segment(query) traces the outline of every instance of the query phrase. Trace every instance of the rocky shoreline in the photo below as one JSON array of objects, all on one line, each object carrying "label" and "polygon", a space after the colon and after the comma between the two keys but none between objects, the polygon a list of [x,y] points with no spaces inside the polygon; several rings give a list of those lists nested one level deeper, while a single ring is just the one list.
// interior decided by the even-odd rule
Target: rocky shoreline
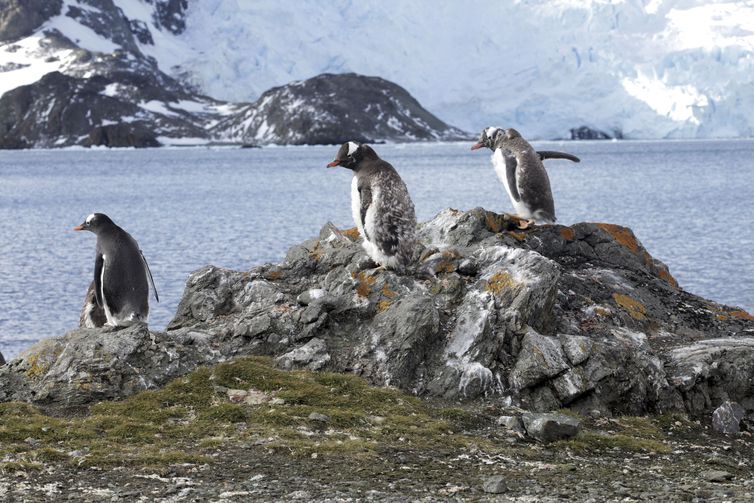
[{"label": "rocky shoreline", "polygon": [[[611,224],[582,223],[571,226],[539,226],[521,231],[509,217],[478,208],[465,212],[449,209],[420,225],[419,236],[425,248],[418,272],[404,277],[375,267],[362,252],[357,232],[325,225],[319,236],[291,248],[282,264],[267,264],[242,273],[208,266],[191,275],[176,315],[165,332],[152,332],[142,325],[120,330],[82,329],[42,341],[0,369],[0,400],[10,405],[26,402],[39,408],[40,417],[95,417],[100,408],[135,400],[201,372],[209,365],[227,365],[260,355],[280,375],[342,376],[395,392],[444,414],[457,415],[458,423],[450,429],[464,432],[464,445],[451,449],[457,457],[473,443],[485,442],[487,453],[518,445],[541,463],[561,464],[578,450],[586,474],[568,472],[574,487],[586,487],[604,457],[633,451],[661,465],[697,463],[690,450],[694,444],[710,456],[724,455],[723,443],[738,456],[722,481],[689,482],[693,494],[706,484],[729,483],[740,488],[752,483],[749,438],[754,408],[754,318],[743,310],[715,303],[682,291],[664,264],[650,255],[629,229]],[[260,407],[278,410],[290,400],[272,404],[273,394],[261,399],[258,386],[221,386],[211,405],[238,404],[246,418]],[[320,405],[294,416],[321,433],[304,438],[320,438],[329,428],[343,432],[354,426],[327,423],[343,411]],[[279,463],[286,455],[252,445],[242,448],[229,443],[222,448],[261,459],[271,455]],[[444,493],[438,499],[485,495],[497,482],[485,481],[466,486],[471,493]],[[422,456],[436,460],[442,457],[434,444],[402,454],[419,468]],[[498,486],[541,497],[554,495],[510,482]],[[399,455],[403,447],[377,441],[364,447]],[[267,489],[259,497],[295,499],[287,491]],[[481,457],[466,459],[479,473],[488,473]],[[683,477],[669,477],[667,494],[674,495]],[[308,499],[325,498],[327,482],[310,494]],[[285,462],[299,468],[309,464],[292,455]],[[356,444],[372,433],[350,431]],[[395,412],[395,421],[412,420],[406,412]],[[364,410],[362,421],[382,415]],[[401,494],[387,490],[376,499]],[[734,436],[716,438],[713,430]],[[322,404],[340,396],[335,390]],[[553,440],[559,448],[540,447]],[[300,448],[285,442],[291,454]],[[215,459],[205,473],[215,473]],[[361,493],[345,490],[345,498]],[[326,480],[319,471],[312,478]]]}]

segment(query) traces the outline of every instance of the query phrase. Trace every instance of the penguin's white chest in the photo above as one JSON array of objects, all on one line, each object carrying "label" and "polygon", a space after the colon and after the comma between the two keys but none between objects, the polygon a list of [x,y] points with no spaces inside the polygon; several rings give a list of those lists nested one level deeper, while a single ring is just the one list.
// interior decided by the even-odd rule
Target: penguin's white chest
[{"label": "penguin's white chest", "polygon": [[497,176],[503,185],[515,211],[518,215],[524,218],[530,218],[532,217],[530,209],[523,203],[523,196],[519,188],[516,188],[520,196],[522,196],[520,201],[516,201],[512,194],[508,181],[506,161],[501,149],[497,149],[493,152],[492,159],[493,167]]},{"label": "penguin's white chest", "polygon": [[103,307],[107,321],[106,325],[113,326],[117,326],[117,322],[108,304],[108,302],[105,296],[105,283],[106,271],[108,264],[107,256],[103,253],[102,258],[103,262],[101,271],[100,276],[100,289],[101,287],[100,296],[102,300]]},{"label": "penguin's white chest", "polygon": [[361,205],[360,194],[358,190],[358,179],[354,176],[352,180],[351,194],[352,210],[352,216],[355,224],[361,236],[364,237],[364,229],[361,220],[360,212],[361,210]]}]

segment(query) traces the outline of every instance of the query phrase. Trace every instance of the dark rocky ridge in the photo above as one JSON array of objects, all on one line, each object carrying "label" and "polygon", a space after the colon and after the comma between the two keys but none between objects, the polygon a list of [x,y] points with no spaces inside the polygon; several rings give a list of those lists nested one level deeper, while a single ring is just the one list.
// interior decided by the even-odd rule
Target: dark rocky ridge
[{"label": "dark rocky ridge", "polygon": [[[166,30],[176,35],[184,31],[187,0],[153,0],[154,14],[151,22],[129,19],[112,0],[88,0],[85,4],[62,7],[62,2],[20,2],[16,0],[0,0],[0,44],[38,33],[40,42],[32,57],[61,62],[60,71],[50,72],[34,83],[13,89],[0,97],[0,148],[46,148],[71,146],[152,147],[161,145],[160,137],[170,140],[187,139],[199,145],[210,142],[244,144],[335,144],[354,139],[366,141],[379,140],[404,141],[462,139],[469,135],[446,124],[424,109],[404,88],[382,79],[351,74],[339,75],[325,74],[269,90],[254,103],[227,103],[205,96],[190,83],[177,80],[164,73],[153,58],[142,53],[140,45],[154,45],[153,30]],[[85,50],[53,28],[41,26],[56,15],[65,16],[117,46],[112,54]],[[12,70],[23,66],[21,60],[7,64],[2,71]]]},{"label": "dark rocky ridge", "polygon": [[324,74],[302,81],[295,82],[268,90],[256,101],[228,122],[228,127],[249,142],[288,144],[338,144],[351,140],[370,142],[382,140],[402,141],[467,139],[469,135],[446,124],[426,110],[402,87],[378,77],[369,77],[350,74]]},{"label": "dark rocky ridge", "polygon": [[164,334],[137,327],[121,330],[89,329],[42,341],[0,370],[0,400],[25,400],[54,411],[82,407],[98,400],[123,397],[142,389],[157,387],[201,364],[215,363],[243,355],[272,355],[280,367],[355,373],[378,385],[392,385],[416,394],[458,399],[482,399],[542,411],[567,407],[582,413],[637,414],[683,411],[706,418],[724,401],[738,402],[749,415],[754,411],[754,319],[747,312],[702,299],[679,289],[665,265],[650,256],[630,230],[616,225],[583,223],[572,226],[543,226],[519,232],[508,218],[478,208],[467,212],[447,209],[420,227],[420,235],[428,249],[423,266],[427,279],[371,270],[353,231],[342,232],[327,224],[318,237],[291,248],[284,262],[239,272],[209,266],[191,275],[175,317]]},{"label": "dark rocky ridge", "polygon": [[13,41],[32,34],[36,29],[48,19],[53,16],[59,14],[62,6],[62,0],[0,0],[0,42]]}]

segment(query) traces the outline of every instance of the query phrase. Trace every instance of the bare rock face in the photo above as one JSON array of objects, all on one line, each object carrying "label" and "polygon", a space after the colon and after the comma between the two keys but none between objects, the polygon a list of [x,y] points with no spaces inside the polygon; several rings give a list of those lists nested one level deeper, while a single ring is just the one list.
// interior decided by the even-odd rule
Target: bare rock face
[{"label": "bare rock face", "polygon": [[62,5],[62,0],[0,0],[0,42],[13,41],[32,34],[34,30],[51,17],[60,13]]},{"label": "bare rock face", "polygon": [[204,121],[208,119],[175,107],[181,100],[205,103],[209,108],[217,103],[212,100],[184,92],[180,85],[163,75],[134,70],[117,59],[106,57],[100,63],[104,67],[101,73],[92,77],[66,75],[59,72],[51,72],[36,83],[11,90],[0,97],[0,144],[6,148],[57,147],[72,145],[122,147],[154,147],[160,145],[158,136],[205,138],[207,134]]},{"label": "bare rock face", "polygon": [[[62,336],[42,340],[0,370],[0,401],[15,400],[29,401],[51,411],[78,409],[96,401],[121,398],[146,389],[158,387],[204,363],[212,361],[213,352],[201,337],[196,338],[188,334],[176,337],[160,333],[149,332],[144,324],[116,330],[107,328],[95,329],[80,329]],[[196,351],[187,352],[183,348],[192,346]]]},{"label": "bare rock face", "polygon": [[241,135],[247,142],[265,144],[338,144],[351,140],[366,142],[385,141],[449,140],[469,138],[468,134],[443,122],[425,109],[404,89],[398,85],[381,78],[351,74],[324,74],[302,81],[298,81],[268,90],[256,102],[219,127],[231,131],[233,136]]},{"label": "bare rock face", "polygon": [[417,274],[402,276],[389,271],[370,269],[355,230],[341,231],[327,224],[319,236],[292,247],[281,264],[268,264],[243,272],[208,266],[189,276],[183,298],[165,334],[135,328],[122,331],[80,330],[40,344],[0,370],[0,400],[21,399],[43,404],[83,405],[94,400],[118,397],[160,384],[196,366],[244,355],[270,355],[285,369],[301,368],[355,373],[378,385],[394,385],[412,393],[458,399],[486,399],[540,413],[567,407],[577,412],[607,415],[684,411],[707,418],[725,400],[737,401],[748,415],[754,411],[754,319],[746,312],[699,298],[680,289],[665,265],[650,256],[630,230],[616,225],[583,223],[568,227],[553,225],[518,231],[508,217],[477,208],[466,212],[447,209],[419,227],[419,236],[426,249]]}]

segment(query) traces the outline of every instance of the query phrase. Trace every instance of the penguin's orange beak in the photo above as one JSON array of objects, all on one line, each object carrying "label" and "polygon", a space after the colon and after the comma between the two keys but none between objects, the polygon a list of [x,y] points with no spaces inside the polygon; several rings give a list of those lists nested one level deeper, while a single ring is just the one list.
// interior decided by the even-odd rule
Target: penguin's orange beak
[{"label": "penguin's orange beak", "polygon": [[77,226],[72,229],[75,231],[80,231],[84,230],[84,228],[83,224],[78,226]]},{"label": "penguin's orange beak", "polygon": [[475,143],[471,148],[471,150],[476,150],[482,148],[484,145],[481,143]]},{"label": "penguin's orange beak", "polygon": [[327,164],[327,167],[332,168],[332,167],[336,167],[339,165],[340,161],[336,159],[331,162]]}]

